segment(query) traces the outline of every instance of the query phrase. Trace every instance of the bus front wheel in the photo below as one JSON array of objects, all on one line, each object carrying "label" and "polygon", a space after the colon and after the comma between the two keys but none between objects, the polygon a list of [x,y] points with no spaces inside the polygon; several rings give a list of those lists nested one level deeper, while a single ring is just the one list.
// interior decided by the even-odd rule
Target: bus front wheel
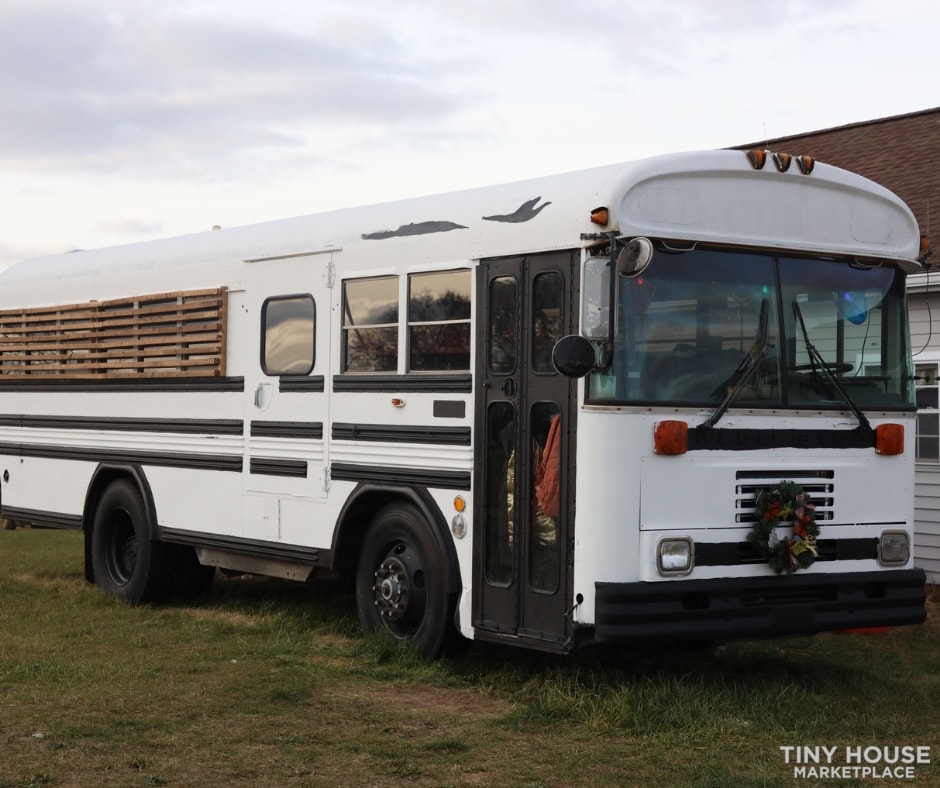
[{"label": "bus front wheel", "polygon": [[360,555],[356,579],[357,608],[361,626],[367,634],[385,632],[396,640],[411,643],[423,657],[433,659],[440,655],[451,632],[452,598],[448,592],[447,563],[421,514],[409,504],[390,504],[381,509],[370,524]]}]

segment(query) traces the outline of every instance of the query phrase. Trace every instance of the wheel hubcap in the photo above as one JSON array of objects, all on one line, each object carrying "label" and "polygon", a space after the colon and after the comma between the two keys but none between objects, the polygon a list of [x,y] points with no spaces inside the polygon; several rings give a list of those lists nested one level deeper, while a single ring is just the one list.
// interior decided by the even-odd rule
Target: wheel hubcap
[{"label": "wheel hubcap", "polygon": [[394,634],[405,636],[412,633],[420,624],[424,614],[426,598],[423,568],[417,553],[404,543],[393,546],[381,561],[375,573],[375,582],[373,586],[374,603],[381,619]]}]

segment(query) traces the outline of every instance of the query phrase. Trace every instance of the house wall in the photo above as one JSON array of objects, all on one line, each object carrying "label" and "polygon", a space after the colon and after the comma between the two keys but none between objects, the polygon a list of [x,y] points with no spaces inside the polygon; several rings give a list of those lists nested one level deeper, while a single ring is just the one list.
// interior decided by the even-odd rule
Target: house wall
[{"label": "house wall", "polygon": [[[927,572],[929,582],[940,583],[940,463],[919,461],[915,465],[915,532],[914,543],[915,563]],[[925,285],[911,287],[908,301],[912,347],[915,365],[937,363],[940,369],[940,292],[929,291]]]}]

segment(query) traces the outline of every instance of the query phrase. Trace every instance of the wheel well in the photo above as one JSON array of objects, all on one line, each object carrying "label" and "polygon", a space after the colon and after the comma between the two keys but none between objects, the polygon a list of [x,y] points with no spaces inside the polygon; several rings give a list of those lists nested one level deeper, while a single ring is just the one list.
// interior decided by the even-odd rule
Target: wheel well
[{"label": "wheel well", "polygon": [[367,484],[361,484],[349,496],[338,518],[331,552],[333,569],[342,573],[355,572],[362,543],[375,513],[389,503],[400,502],[412,504],[422,513],[432,532],[450,569],[448,591],[457,591],[461,588],[460,571],[455,548],[445,520],[439,508],[426,490],[392,485],[387,486]]},{"label": "wheel well", "polygon": [[91,551],[93,524],[98,502],[107,487],[112,483],[120,479],[126,479],[137,487],[144,502],[147,513],[147,523],[148,531],[153,534],[156,521],[155,509],[151,489],[142,468],[135,465],[107,465],[103,464],[98,466],[88,486],[82,518],[82,528],[84,536],[84,574],[88,582],[95,582]]}]

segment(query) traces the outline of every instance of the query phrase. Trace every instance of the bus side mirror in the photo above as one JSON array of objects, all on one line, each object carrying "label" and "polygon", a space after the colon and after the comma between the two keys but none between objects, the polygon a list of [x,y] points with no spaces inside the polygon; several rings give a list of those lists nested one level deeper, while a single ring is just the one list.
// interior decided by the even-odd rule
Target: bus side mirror
[{"label": "bus side mirror", "polygon": [[597,364],[597,359],[594,346],[589,340],[579,335],[569,335],[562,338],[555,344],[552,354],[552,361],[557,371],[567,377],[576,378],[582,378],[595,368]]},{"label": "bus side mirror", "polygon": [[[615,261],[617,272],[619,276],[631,278],[641,275],[651,262],[653,255],[653,246],[650,240],[644,237],[637,237],[625,243],[615,252],[616,256]],[[616,242],[620,243],[622,239],[618,238]]]}]

